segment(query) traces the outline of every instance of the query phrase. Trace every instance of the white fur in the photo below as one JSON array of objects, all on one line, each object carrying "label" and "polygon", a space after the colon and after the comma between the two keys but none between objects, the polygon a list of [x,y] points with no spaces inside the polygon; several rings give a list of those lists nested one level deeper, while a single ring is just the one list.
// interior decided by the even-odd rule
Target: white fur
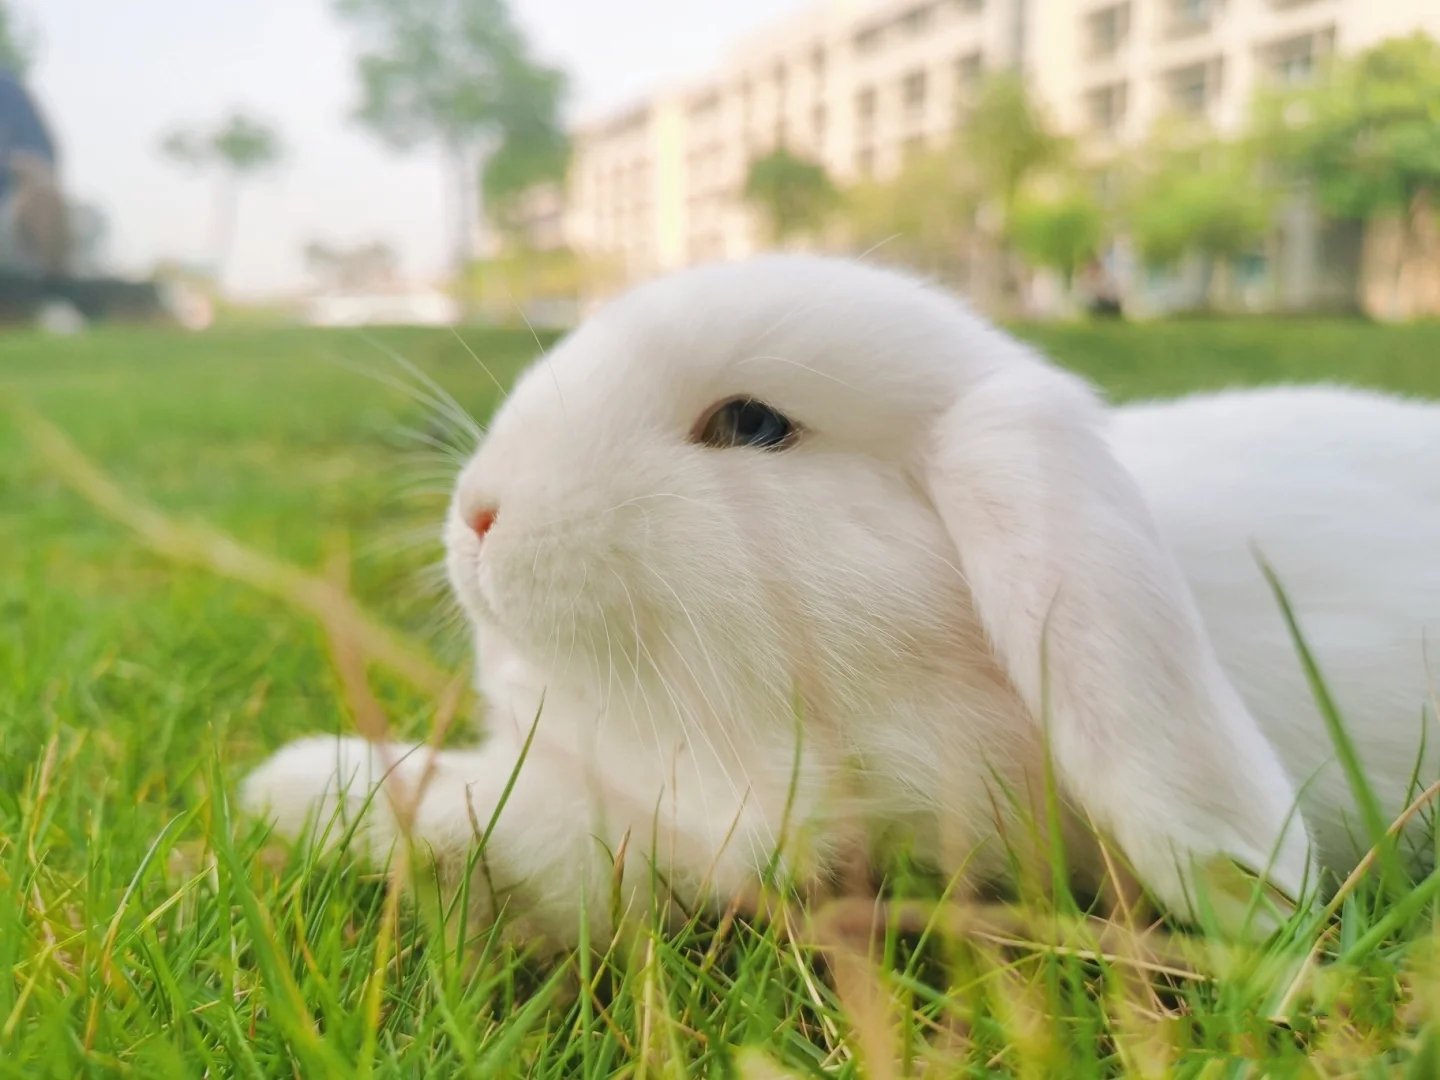
[{"label": "white fur", "polygon": [[[1250,545],[1273,563],[1347,715],[1388,812],[1402,805],[1415,759],[1426,692],[1422,631],[1440,612],[1440,409],[1344,390],[1282,390],[1105,411],[1087,387],[941,293],[907,277],[840,260],[773,257],[680,273],[614,302],[534,366],[512,393],[458,483],[446,534],[451,582],[474,627],[489,733],[478,750],[440,754],[411,835],[452,865],[488,824],[534,723],[534,741],[483,855],[492,884],[535,933],[572,941],[582,910],[600,932],[611,924],[616,853],[625,850],[622,904],[674,898],[685,908],[749,892],[772,865],[807,882],[823,881],[854,844],[909,843],[944,871],[981,881],[1008,873],[1006,846],[1024,848],[1043,797],[1046,729],[1069,823],[1093,822],[1165,903],[1192,912],[1197,875],[1234,860],[1298,897],[1310,871],[1306,829],[1292,812],[1298,788],[1320,858],[1335,871],[1350,867],[1364,841],[1322,723]],[[298,743],[251,776],[244,797],[292,836],[336,810],[335,740]],[[764,400],[804,425],[800,441],[781,452],[697,446],[689,436],[707,407],[737,394]],[[351,810],[400,750],[340,744]],[[382,807],[362,827],[371,853],[394,841],[395,816]],[[465,524],[484,505],[499,513],[483,544]],[[1101,872],[1094,851],[1075,844],[1080,871]],[[415,754],[397,768],[403,784],[418,776]]]}]

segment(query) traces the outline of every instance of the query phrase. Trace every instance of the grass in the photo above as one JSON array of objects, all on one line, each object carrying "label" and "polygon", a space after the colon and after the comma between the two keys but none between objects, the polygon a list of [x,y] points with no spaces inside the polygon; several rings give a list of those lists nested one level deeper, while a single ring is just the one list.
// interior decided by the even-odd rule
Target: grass
[{"label": "grass", "polygon": [[[1415,885],[1363,874],[1328,924],[1299,923],[1265,950],[1236,951],[1175,934],[1144,940],[1085,920],[1068,902],[976,910],[926,904],[894,907],[873,961],[858,947],[854,913],[691,925],[539,964],[484,936],[471,950],[451,949],[377,877],[342,861],[278,858],[227,801],[239,774],[289,737],[353,723],[322,624],[281,597],[158,555],[70,489],[9,413],[0,412],[0,970],[0,1076],[585,1076],[1034,1075],[1440,1075],[1440,956],[1433,877]],[[384,352],[403,353],[482,417],[495,404],[496,386],[448,333],[394,330],[373,341],[348,333],[248,330],[199,337],[117,330],[70,341],[0,338],[0,405],[24,400],[57,425],[132,498],[224,531],[254,550],[342,579],[365,606],[451,671],[463,667],[464,641],[416,576],[437,551],[426,542],[443,505],[445,476],[398,432],[433,430],[432,409],[386,383],[405,377]],[[1042,327],[1023,332],[1121,397],[1238,383],[1326,378],[1440,397],[1440,327],[1380,328],[1352,322],[1196,322],[1147,326]],[[380,675],[376,692],[396,729],[427,732],[436,704],[399,677]],[[465,336],[503,382],[535,351],[529,336],[479,330]],[[1298,982],[1294,973],[1311,950],[1320,962]],[[1288,989],[1285,1025],[1270,1019]]]}]

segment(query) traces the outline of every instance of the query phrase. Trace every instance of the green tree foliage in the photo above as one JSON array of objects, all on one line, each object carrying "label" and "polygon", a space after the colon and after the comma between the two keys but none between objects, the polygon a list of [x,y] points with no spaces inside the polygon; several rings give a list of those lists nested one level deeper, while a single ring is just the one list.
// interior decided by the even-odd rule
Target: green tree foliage
[{"label": "green tree foliage", "polygon": [[192,126],[175,129],[162,138],[160,152],[175,163],[191,170],[213,172],[216,177],[216,187],[212,247],[212,273],[218,279],[222,272],[233,241],[240,189],[245,180],[275,167],[284,157],[284,145],[278,131],[266,121],[236,111],[212,128]]},{"label": "green tree foliage", "polygon": [[569,141],[559,127],[538,127],[508,132],[487,159],[482,175],[481,189],[491,219],[511,243],[523,242],[523,200],[525,195],[540,185],[556,182],[566,174],[569,157]]},{"label": "green tree foliage", "polygon": [[1012,307],[1019,298],[1023,273],[1017,261],[1012,230],[1017,207],[1029,188],[1066,166],[1072,149],[1068,141],[1056,133],[1048,116],[1030,94],[1021,75],[1015,71],[993,74],[984,81],[972,106],[961,116],[956,146],[973,171],[981,197],[973,245],[976,274],[969,288],[994,308]]},{"label": "green tree foliage", "polygon": [[275,167],[284,156],[283,142],[275,128],[266,122],[242,113],[234,113],[214,128],[185,127],[173,130],[161,140],[161,152],[176,163],[198,169],[215,167],[240,179]]},{"label": "green tree foliage", "polygon": [[224,168],[235,174],[243,176],[260,172],[275,166],[282,159],[284,152],[279,135],[271,125],[246,115],[237,113],[229,117],[211,136],[211,145],[214,156]]},{"label": "green tree foliage", "polygon": [[1014,209],[1010,232],[1015,247],[1031,264],[1055,270],[1059,273],[1067,289],[1071,287],[1077,273],[1099,254],[1105,235],[1105,216],[1099,203],[1091,193],[1078,185],[1045,196],[1021,196]]},{"label": "green tree foliage", "polygon": [[764,218],[772,241],[779,242],[817,232],[839,203],[839,193],[823,166],[781,147],[753,161],[749,169],[743,190],[743,197]]},{"label": "green tree foliage", "polygon": [[29,34],[5,1],[0,0],[0,70],[23,76],[28,69],[31,57],[31,42]]},{"label": "green tree foliage", "polygon": [[1207,302],[1213,287],[1216,268],[1227,268],[1233,260],[1261,246],[1269,230],[1275,201],[1246,145],[1222,142],[1206,132],[1189,129],[1161,129],[1139,153],[1126,208],[1127,228],[1142,259],[1152,268],[1173,267],[1189,257],[1200,259]]},{"label": "green tree foliage", "polygon": [[891,181],[860,183],[846,192],[844,218],[849,241],[858,250],[874,250],[930,273],[952,276],[958,272],[973,238],[980,193],[975,177],[963,154],[954,147],[943,147],[913,155]]},{"label": "green tree foliage", "polygon": [[1275,162],[1309,185],[1322,208],[1333,217],[1368,222],[1366,271],[1387,284],[1368,297],[1373,314],[1384,316],[1440,315],[1440,203],[1440,42],[1420,34],[1388,41],[1337,64],[1319,84],[1261,98],[1258,127]]},{"label": "green tree foliage", "polygon": [[[1031,99],[1021,79],[1013,74],[997,74],[984,82],[974,103],[958,119],[958,134],[948,143],[909,155],[894,178],[859,183],[846,192],[844,222],[850,244],[858,250],[879,249],[885,256],[964,283],[974,293],[991,292],[990,300],[998,305],[1014,298],[1019,270],[1010,264],[1006,245],[1013,243],[1011,221],[1027,190],[1061,170],[1069,158],[1069,143],[1054,133],[1047,118]],[[1026,239],[1041,242],[1030,229]]]},{"label": "green tree foliage", "polygon": [[1049,120],[1030,95],[1020,74],[1002,73],[986,79],[972,108],[960,119],[959,146],[973,166],[982,191],[999,207],[1001,229],[1007,228],[1011,214],[1027,183],[1037,176],[1064,164],[1071,150],[1068,141],[1056,134]]},{"label": "green tree foliage", "polygon": [[491,258],[476,260],[467,269],[470,291],[482,299],[482,307],[488,319],[499,325],[523,324],[535,314],[548,322],[544,309],[561,307],[586,293],[612,291],[625,283],[623,268],[609,259],[563,247],[542,251],[516,246],[503,251]]},{"label": "green tree foliage", "polygon": [[1262,99],[1260,107],[1261,129],[1276,156],[1311,183],[1324,208],[1337,217],[1367,219],[1379,214],[1407,212],[1418,198],[1440,191],[1440,43],[1422,35],[1388,41],[1335,66],[1329,77],[1319,83]]},{"label": "green tree foliage", "polygon": [[1172,266],[1187,255],[1196,254],[1215,259],[1233,258],[1252,250],[1263,239],[1270,220],[1269,204],[1259,192],[1246,186],[1254,181],[1228,170],[1189,171],[1182,169],[1168,168],[1145,181],[1131,209],[1130,228],[1145,263],[1155,267]]},{"label": "green tree foliage", "polygon": [[456,258],[463,264],[470,256],[472,182],[478,161],[485,160],[480,175],[483,196],[497,204],[501,218],[525,189],[543,180],[560,178],[566,165],[565,136],[560,121],[560,106],[565,88],[564,74],[536,61],[505,0],[336,0],[337,11],[357,28],[364,43],[358,66],[361,95],[356,117],[389,145],[403,151],[431,142],[443,148],[461,191],[462,208],[456,222]]}]

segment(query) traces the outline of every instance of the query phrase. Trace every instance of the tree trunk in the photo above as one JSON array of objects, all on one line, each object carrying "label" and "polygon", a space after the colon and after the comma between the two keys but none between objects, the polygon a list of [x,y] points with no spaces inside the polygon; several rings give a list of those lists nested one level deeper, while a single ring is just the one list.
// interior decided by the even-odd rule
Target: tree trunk
[{"label": "tree trunk", "polygon": [[1391,287],[1390,316],[1395,321],[1406,321],[1411,315],[1409,299],[1406,284],[1409,273],[1409,267],[1414,215],[1413,207],[1408,207],[1400,216],[1397,223],[1396,246]]},{"label": "tree trunk", "polygon": [[1440,315],[1440,222],[1429,189],[1421,189],[1412,196],[1403,212],[1394,216],[1374,219],[1366,223],[1362,264],[1362,293],[1367,314],[1381,321],[1404,321],[1420,317]]},{"label": "tree trunk", "polygon": [[474,183],[469,164],[469,156],[461,146],[452,143],[447,149],[448,167],[453,194],[452,247],[452,269],[457,278],[461,277],[474,257],[473,214]]},{"label": "tree trunk", "polygon": [[212,227],[211,260],[211,275],[217,292],[223,292],[223,281],[225,269],[230,257],[238,214],[238,204],[240,188],[239,178],[230,170],[220,172],[216,182]]},{"label": "tree trunk", "polygon": [[1209,307],[1216,312],[1231,313],[1239,307],[1236,277],[1236,263],[1232,257],[1216,255],[1212,260],[1211,298]]},{"label": "tree trunk", "polygon": [[971,298],[980,310],[992,318],[1003,318],[1009,311],[1013,295],[1010,286],[1009,252],[1005,237],[1005,211],[1000,203],[992,201],[983,205],[977,214],[974,233],[974,273]]},{"label": "tree trunk", "polygon": [[1216,268],[1216,260],[1212,255],[1205,253],[1199,253],[1200,265],[1200,308],[1207,312],[1215,310],[1216,304],[1215,292]]},{"label": "tree trunk", "polygon": [[1413,197],[1408,207],[1404,229],[1402,287],[1404,296],[1406,317],[1412,319],[1440,315],[1440,220],[1428,189],[1422,187]]}]

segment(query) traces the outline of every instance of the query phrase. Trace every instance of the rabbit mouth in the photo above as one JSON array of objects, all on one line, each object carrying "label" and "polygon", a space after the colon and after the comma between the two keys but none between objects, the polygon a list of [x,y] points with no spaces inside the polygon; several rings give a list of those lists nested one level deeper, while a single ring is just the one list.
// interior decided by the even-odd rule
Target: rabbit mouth
[{"label": "rabbit mouth", "polygon": [[472,537],[466,527],[452,519],[447,529],[445,564],[452,594],[462,609],[472,621],[483,621],[493,625],[498,624],[496,606],[492,597],[485,588],[481,545]]},{"label": "rabbit mouth", "polygon": [[467,612],[472,620],[481,620],[493,624],[498,622],[495,606],[481,584],[479,559],[477,554],[467,558],[450,558],[450,571],[452,591],[463,609]]}]

